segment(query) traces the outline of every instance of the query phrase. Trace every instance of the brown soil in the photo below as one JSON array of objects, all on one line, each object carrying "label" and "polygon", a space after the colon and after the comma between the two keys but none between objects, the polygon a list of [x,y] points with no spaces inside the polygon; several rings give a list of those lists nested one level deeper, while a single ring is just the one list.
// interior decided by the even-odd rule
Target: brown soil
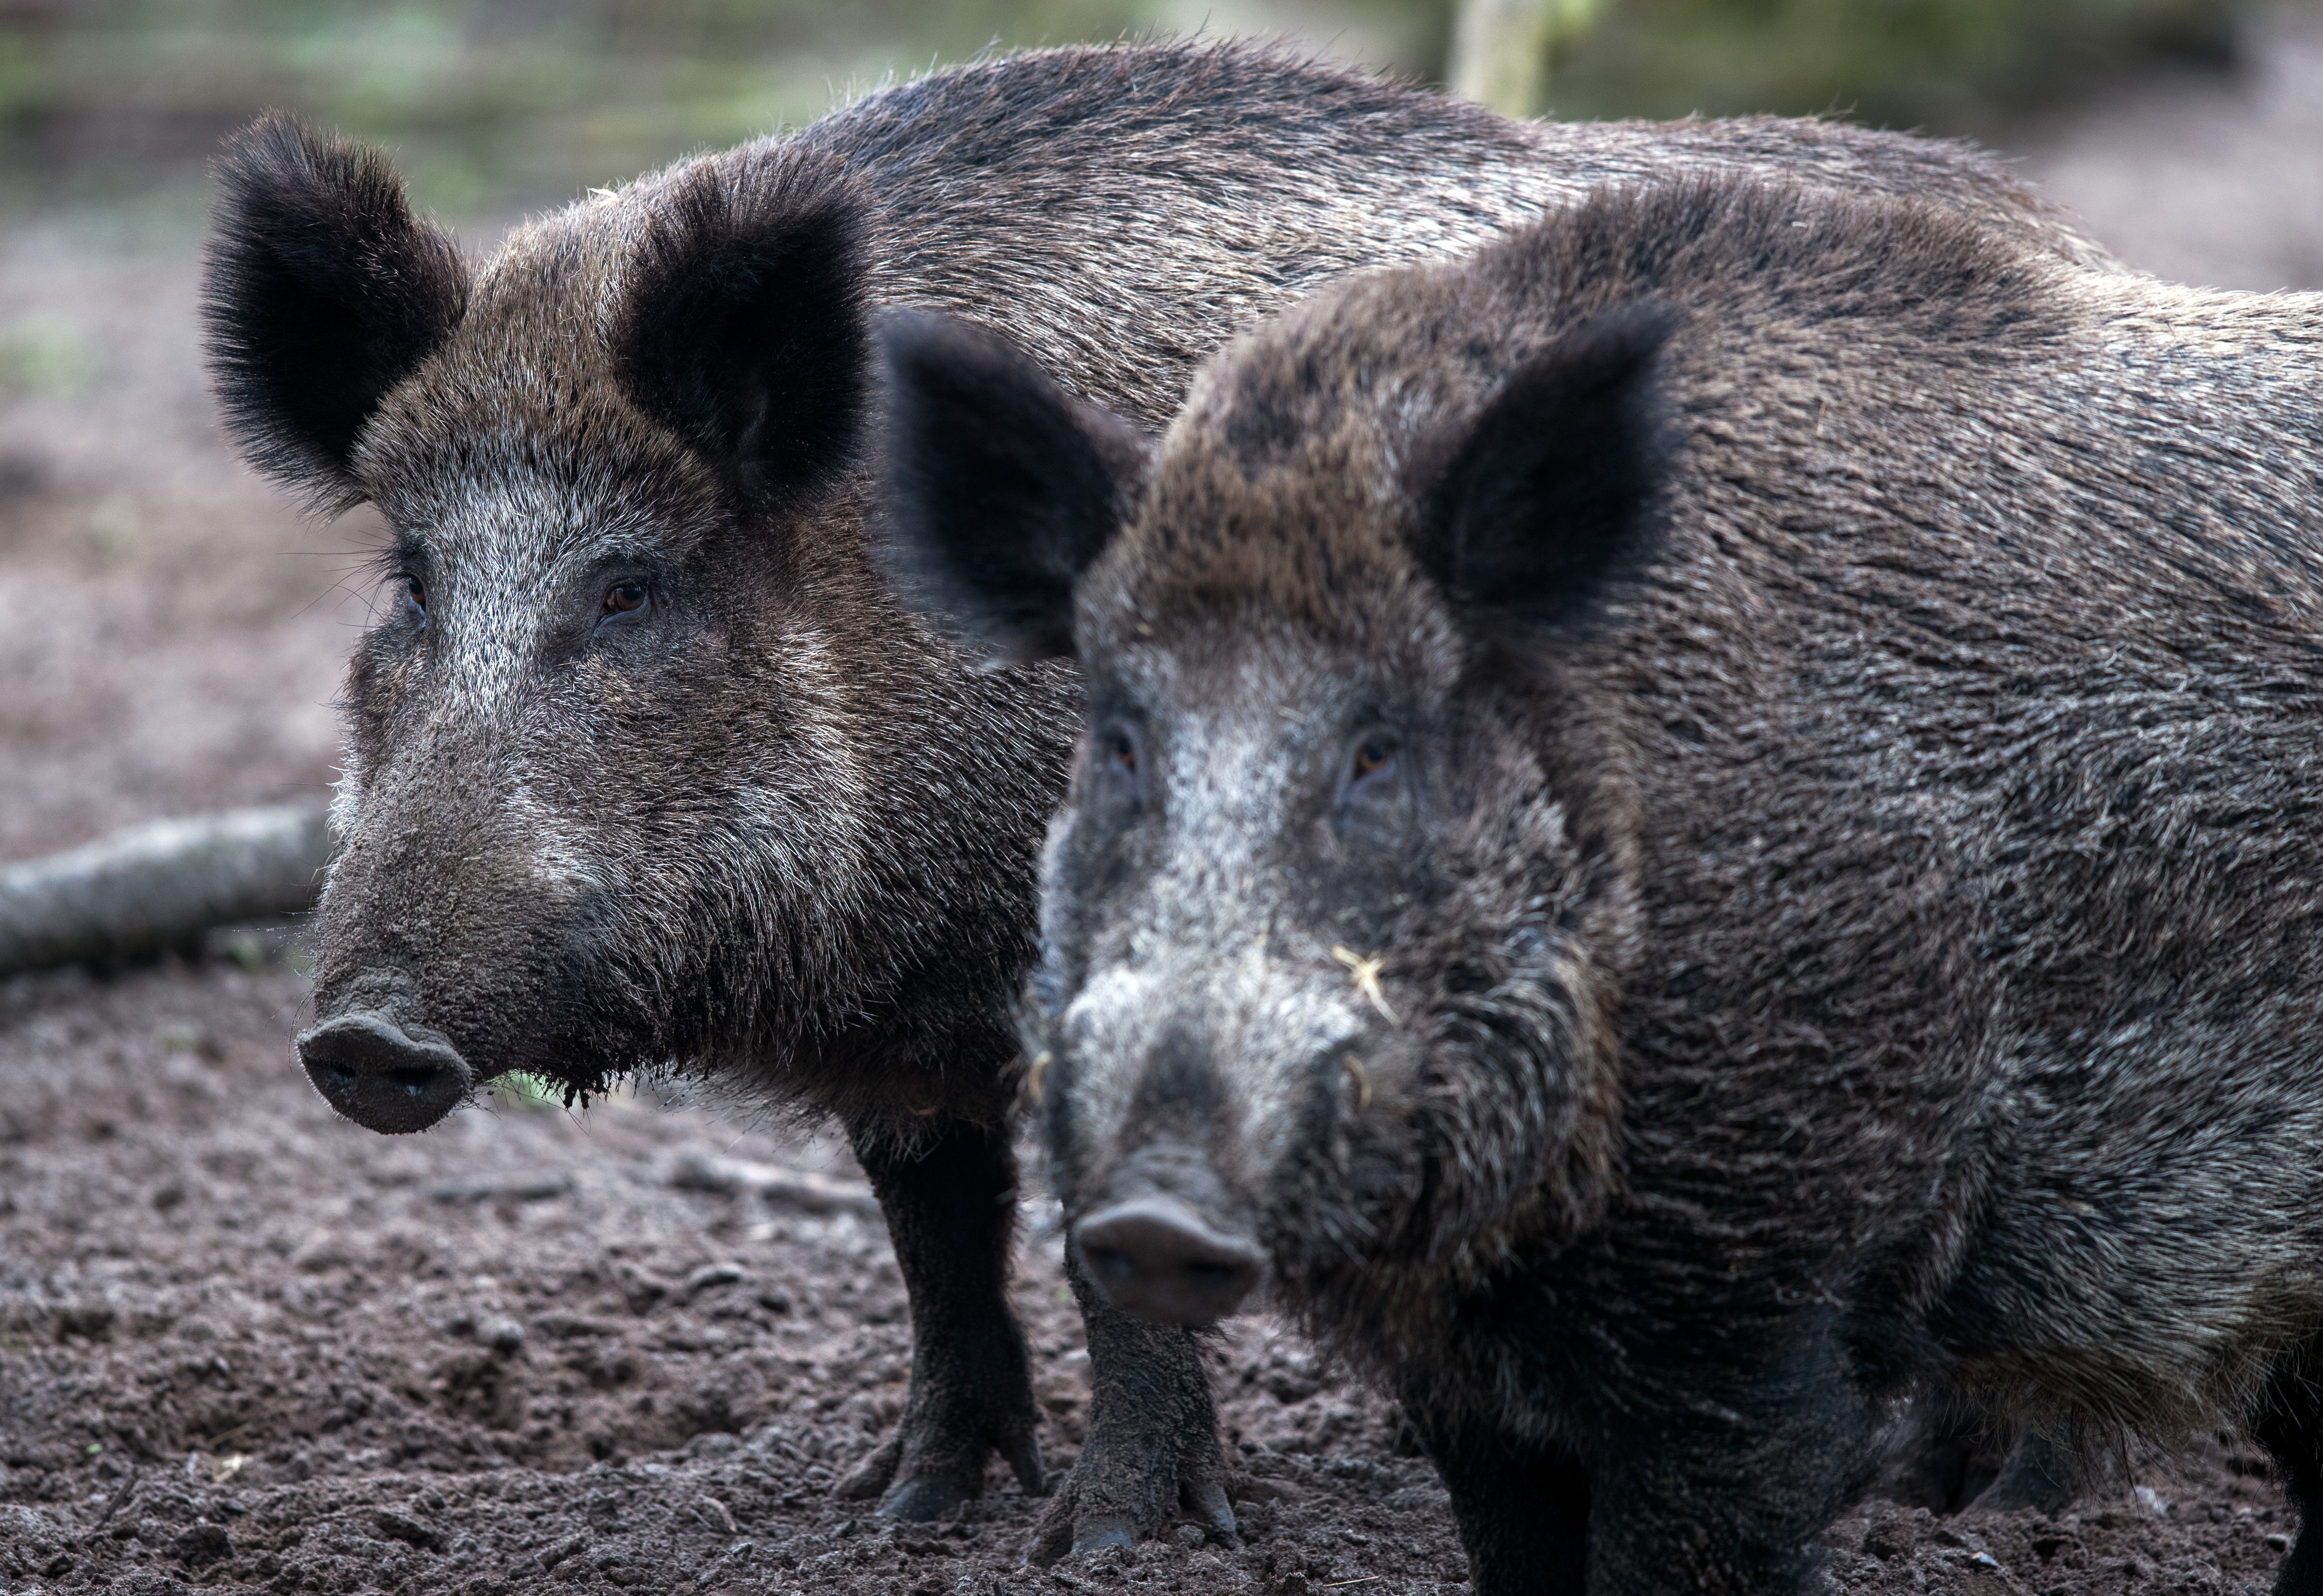
[{"label": "brown soil", "polygon": [[[899,1410],[909,1342],[901,1289],[877,1219],[687,1183],[701,1151],[853,1176],[843,1156],[649,1093],[571,1113],[506,1103],[462,1114],[426,1136],[385,1140],[335,1120],[301,1080],[286,1047],[307,998],[295,962],[244,943],[245,960],[0,983],[0,1596],[62,1590],[507,1591],[553,1585],[667,1591],[1442,1591],[1465,1579],[1443,1493],[1384,1402],[1347,1385],[1263,1316],[1237,1322],[1216,1350],[1223,1408],[1242,1470],[1244,1545],[1214,1548],[1198,1535],[1036,1572],[1019,1561],[1039,1504],[1001,1480],[955,1524],[893,1527],[830,1491]],[[193,348],[193,243],[177,202],[159,217],[59,216],[0,229],[0,860],[69,845],[143,817],[319,792],[331,771],[335,676],[370,593],[351,573],[374,529],[360,518],[318,531],[230,462],[213,427]],[[2047,137],[2034,168],[2136,262],[2224,283],[2323,286],[2322,142],[2302,108],[2323,104],[2323,33],[2284,32],[2249,85],[2185,84]],[[1876,1502],[1832,1529],[1831,1573],[1850,1592],[2226,1592],[2265,1585],[2292,1527],[2263,1464],[2228,1438],[2200,1437],[2179,1463],[2140,1466],[2137,1489],[2064,1516],[1949,1517]],[[1061,1294],[1053,1231],[1032,1210],[1017,1298],[1035,1345],[1051,1466],[1072,1460],[1087,1390],[1077,1322]],[[2235,163],[2225,174],[2181,175],[2200,149]],[[2223,193],[2305,198],[2223,205]],[[2210,252],[2172,258],[2172,237]]]},{"label": "brown soil", "polygon": [[[1464,1573],[1443,1492],[1383,1402],[1345,1383],[1262,1316],[1236,1322],[1215,1353],[1228,1435],[1242,1466],[1242,1546],[1211,1547],[1189,1527],[1175,1541],[1034,1572],[1020,1562],[1039,1503],[1003,1482],[954,1524],[890,1527],[830,1491],[899,1413],[909,1349],[902,1289],[877,1221],[845,1206],[814,1214],[702,1180],[704,1155],[852,1174],[828,1145],[785,1143],[661,1096],[623,1097],[581,1114],[504,1104],[470,1111],[422,1137],[383,1139],[336,1120],[300,1079],[283,1043],[306,1000],[296,971],[276,964],[22,978],[0,989],[0,1590],[502,1591],[548,1582],[663,1591],[1027,1592],[1088,1589],[1438,1591]],[[1832,1571],[1849,1591],[2220,1591],[2267,1578],[2290,1523],[2255,1460],[2214,1443],[2139,1493],[2064,1518],[1942,1518],[1880,1503],[1833,1530]],[[1048,1459],[1069,1464],[1080,1435],[1086,1359],[1055,1262],[1052,1206],[1033,1207],[1016,1301],[1038,1355]]]}]

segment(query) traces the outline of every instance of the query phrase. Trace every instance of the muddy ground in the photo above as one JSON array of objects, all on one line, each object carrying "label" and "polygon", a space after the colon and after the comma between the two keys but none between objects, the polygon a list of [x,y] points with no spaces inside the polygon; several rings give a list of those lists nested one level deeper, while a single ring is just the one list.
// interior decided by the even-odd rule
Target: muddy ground
[{"label": "muddy ground", "polygon": [[[562,1586],[671,1591],[1451,1591],[1465,1582],[1444,1496],[1386,1403],[1349,1386],[1262,1316],[1236,1323],[1216,1353],[1223,1409],[1241,1468],[1241,1546],[1179,1540],[1033,1571],[1019,1558],[1040,1504],[1002,1479],[955,1524],[895,1527],[831,1491],[899,1410],[909,1344],[902,1291],[881,1231],[842,1152],[656,1092],[577,1113],[498,1099],[418,1138],[382,1139],[335,1120],[301,1080],[286,1046],[307,1005],[295,941],[242,940],[228,956],[97,977],[75,972],[0,982],[0,1591],[501,1591]],[[330,775],[335,675],[368,601],[363,517],[317,529],[230,463],[215,431],[194,353],[191,206],[184,198],[8,221],[0,246],[0,860],[67,846],[135,819],[318,792]],[[2028,132],[2037,172],[2135,265],[2231,287],[2323,286],[2323,27],[2267,32],[2245,78],[2147,84],[2070,124]],[[1831,1573],[1850,1592],[2227,1592],[2267,1584],[2292,1527],[2263,1463],[2228,1436],[2204,1436],[2072,1515],[1964,1518],[1874,1501],[1832,1529]],[[1035,1347],[1052,1467],[1073,1458],[1086,1391],[1078,1323],[1064,1300],[1047,1209],[1030,1211],[1017,1298]]]}]

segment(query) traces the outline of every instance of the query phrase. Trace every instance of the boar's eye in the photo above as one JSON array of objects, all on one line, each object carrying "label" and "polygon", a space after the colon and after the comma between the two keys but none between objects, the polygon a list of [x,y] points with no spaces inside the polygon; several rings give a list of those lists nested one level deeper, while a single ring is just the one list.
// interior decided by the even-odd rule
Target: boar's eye
[{"label": "boar's eye", "polygon": [[608,616],[632,613],[641,610],[647,604],[647,590],[642,582],[626,581],[613,584],[608,589],[603,598],[602,613]]},{"label": "boar's eye", "polygon": [[1391,848],[1411,818],[1413,796],[1402,767],[1403,750],[1400,738],[1390,728],[1360,729],[1342,748],[1342,764],[1331,808],[1332,821],[1345,839]]},{"label": "boar's eye", "polygon": [[1121,817],[1134,812],[1142,799],[1142,740],[1135,727],[1116,724],[1103,727],[1094,737],[1090,748],[1089,794],[1099,805]]},{"label": "boar's eye", "polygon": [[406,573],[399,574],[398,579],[405,600],[424,620],[427,610],[427,592],[425,585],[418,577]]},{"label": "boar's eye", "polygon": [[1387,770],[1391,766],[1399,748],[1394,738],[1382,735],[1374,735],[1363,741],[1355,749],[1351,766],[1351,781],[1360,782]]}]

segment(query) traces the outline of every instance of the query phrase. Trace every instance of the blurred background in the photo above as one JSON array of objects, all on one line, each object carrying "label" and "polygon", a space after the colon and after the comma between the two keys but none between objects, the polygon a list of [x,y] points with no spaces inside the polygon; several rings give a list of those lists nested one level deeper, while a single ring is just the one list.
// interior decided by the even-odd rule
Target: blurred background
[{"label": "blurred background", "polygon": [[2175,279],[2239,289],[2323,288],[2323,9],[2225,0],[1477,0],[1461,18],[1447,0],[0,0],[0,862],[66,847],[142,818],[320,793],[332,775],[335,678],[372,596],[357,572],[378,527],[363,513],[316,526],[231,460],[215,427],[196,349],[195,290],[210,154],[226,132],[269,105],[391,146],[418,202],[481,249],[511,219],[700,149],[800,124],[880,83],[991,50],[1161,31],[1275,34],[1326,56],[1462,87],[1508,106],[1575,117],[1768,112],[1822,114],[1979,140],[2025,156],[2032,176],[2134,265]]}]

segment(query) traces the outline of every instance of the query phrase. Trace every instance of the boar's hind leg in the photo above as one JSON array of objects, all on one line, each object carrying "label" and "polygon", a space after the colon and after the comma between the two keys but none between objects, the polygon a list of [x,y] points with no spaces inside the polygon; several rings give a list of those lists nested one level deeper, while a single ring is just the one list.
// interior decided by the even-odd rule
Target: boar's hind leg
[{"label": "boar's hind leg", "polygon": [[1005,1126],[952,1120],[932,1142],[902,1149],[872,1131],[853,1136],[856,1153],[879,1198],[910,1302],[914,1350],[909,1395],[898,1429],[839,1487],[841,1496],[867,1497],[885,1491],[880,1512],[913,1521],[935,1518],[980,1492],[987,1457],[997,1449],[1030,1492],[1041,1491],[1042,1480],[1025,1342],[1005,1299],[1016,1182],[1015,1160]]},{"label": "boar's hind leg", "polygon": [[1133,1318],[1111,1304],[1087,1277],[1070,1243],[1065,1255],[1069,1280],[1083,1314],[1090,1355],[1091,1400],[1082,1454],[1042,1517],[1030,1555],[1043,1565],[1071,1551],[1090,1551],[1159,1536],[1184,1509],[1217,1540],[1231,1540],[1237,1527],[1226,1491],[1217,1420],[1195,1331]]},{"label": "boar's hind leg", "polygon": [[1777,1596],[1807,1588],[1822,1558],[1813,1538],[1875,1478],[1880,1410],[1853,1376],[1848,1350],[1828,1325],[1794,1344],[1787,1356],[1720,1377],[1695,1364],[1671,1380],[1661,1412],[1644,1406],[1592,1452],[1591,1590],[1594,1596],[1634,1596],[1680,1590],[1726,1596]]},{"label": "boar's hind leg", "polygon": [[1579,1463],[1553,1450],[1479,1426],[1446,1426],[1424,1420],[1407,1408],[1424,1447],[1445,1481],[1470,1566],[1470,1587],[1480,1596],[1578,1596],[1584,1590],[1590,1492],[1587,1474]]},{"label": "boar's hind leg", "polygon": [[2255,1437],[2275,1459],[2280,1473],[2300,1514],[2300,1534],[2280,1571],[2275,1588],[2277,1596],[2323,1596],[2323,1337],[2312,1337],[2282,1359],[2271,1377],[2254,1431]]}]

